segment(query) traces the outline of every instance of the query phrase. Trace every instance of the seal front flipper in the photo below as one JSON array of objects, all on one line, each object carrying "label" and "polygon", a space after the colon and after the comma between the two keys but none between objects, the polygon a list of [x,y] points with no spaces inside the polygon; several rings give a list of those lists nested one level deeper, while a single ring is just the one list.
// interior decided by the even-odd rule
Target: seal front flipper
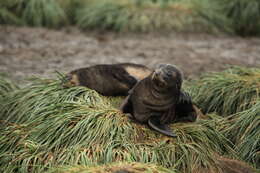
[{"label": "seal front flipper", "polygon": [[186,104],[192,104],[192,100],[190,95],[188,95],[190,94],[184,91],[181,91],[180,94],[178,104],[183,104],[181,103]]},{"label": "seal front flipper", "polygon": [[179,100],[177,104],[176,105],[176,111],[177,119],[176,117],[175,122],[192,122],[196,121],[198,115],[196,110],[195,105],[192,101],[192,99],[190,95],[186,92],[185,91],[181,91]]},{"label": "seal front flipper", "polygon": [[120,106],[120,110],[124,113],[128,113],[132,114],[133,112],[133,108],[132,103],[130,99],[130,95],[128,95],[123,101]]},{"label": "seal front flipper", "polygon": [[161,124],[158,118],[159,117],[152,116],[154,117],[150,117],[150,119],[148,121],[148,125],[153,129],[165,135],[172,137],[177,137],[177,135],[172,132],[169,126],[165,124]]}]

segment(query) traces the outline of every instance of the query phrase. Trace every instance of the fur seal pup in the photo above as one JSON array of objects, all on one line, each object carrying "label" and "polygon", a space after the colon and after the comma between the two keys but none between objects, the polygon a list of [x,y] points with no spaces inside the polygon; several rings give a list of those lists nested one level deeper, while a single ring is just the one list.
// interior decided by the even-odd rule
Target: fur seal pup
[{"label": "fur seal pup", "polygon": [[[130,113],[134,119],[141,123],[147,123],[153,129],[168,136],[175,137],[177,136],[173,133],[172,133],[168,125],[171,123],[173,123],[176,117],[176,106],[179,101],[181,94],[181,88],[183,79],[181,71],[175,66],[168,64],[160,64],[150,75],[139,82],[136,85],[129,93],[129,95],[123,102],[121,106],[122,113]],[[183,96],[185,99],[185,94]]]},{"label": "fur seal pup", "polygon": [[91,89],[95,90],[101,94],[107,96],[123,96],[127,95],[129,90],[139,81],[151,74],[152,70],[147,67],[143,65],[131,63],[121,63],[119,64],[102,64],[78,69],[71,72],[67,75],[67,79],[69,80],[70,84],[78,86],[85,86]]}]

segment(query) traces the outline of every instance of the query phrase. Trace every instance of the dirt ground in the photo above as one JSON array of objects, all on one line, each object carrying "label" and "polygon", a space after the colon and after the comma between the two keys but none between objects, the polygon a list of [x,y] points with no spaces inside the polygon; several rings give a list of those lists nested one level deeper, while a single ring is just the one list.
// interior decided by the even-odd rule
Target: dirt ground
[{"label": "dirt ground", "polygon": [[31,75],[50,76],[55,76],[55,70],[66,73],[74,69],[91,65],[102,63],[108,63],[131,62],[143,64],[152,67],[159,63],[166,63],[175,64],[183,70],[186,78],[193,78],[205,72],[212,71],[219,71],[224,69],[229,65],[238,65],[254,67],[260,67],[260,38],[243,38],[227,36],[218,36],[203,34],[176,34],[117,34],[113,33],[81,32],[75,28],[67,28],[60,31],[51,30],[40,28],[29,28],[25,27],[21,28],[13,27],[0,26],[0,73],[6,73],[17,82],[21,82],[25,78],[33,76]]}]

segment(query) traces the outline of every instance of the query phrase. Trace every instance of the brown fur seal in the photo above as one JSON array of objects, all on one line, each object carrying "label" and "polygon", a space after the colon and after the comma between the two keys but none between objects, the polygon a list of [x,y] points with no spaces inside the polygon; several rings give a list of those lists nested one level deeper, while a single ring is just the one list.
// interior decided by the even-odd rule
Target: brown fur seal
[{"label": "brown fur seal", "polygon": [[137,64],[131,63],[123,63],[119,64],[107,64],[97,65],[85,68],[78,69],[71,72],[66,76],[72,85],[81,86],[85,86],[91,89],[95,90],[101,94],[107,96],[114,96],[123,95],[121,96],[127,95],[129,90],[139,81],[151,74],[152,70],[145,66]]},{"label": "brown fur seal", "polygon": [[[126,98],[121,106],[122,113],[130,113],[134,119],[141,123],[148,123],[149,126],[155,130],[159,131],[159,132],[169,136],[176,137],[176,135],[171,132],[168,124],[172,123],[176,121],[195,121],[196,119],[196,115],[195,111],[192,107],[192,103],[190,97],[187,97],[186,93],[181,92],[182,78],[182,74],[180,70],[173,65],[165,64],[161,64],[155,69],[153,73],[144,79],[137,83],[135,87],[131,90],[128,97]],[[176,113],[182,114],[183,109],[184,110],[189,114],[188,119],[185,114],[180,116],[179,120],[176,117]],[[190,109],[185,110],[186,106]]]}]

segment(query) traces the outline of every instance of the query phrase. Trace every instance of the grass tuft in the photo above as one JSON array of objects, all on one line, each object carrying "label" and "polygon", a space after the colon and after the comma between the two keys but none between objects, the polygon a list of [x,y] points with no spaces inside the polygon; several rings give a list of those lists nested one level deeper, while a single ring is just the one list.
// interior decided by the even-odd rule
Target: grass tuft
[{"label": "grass tuft", "polygon": [[57,28],[70,24],[77,25],[83,29],[92,29],[105,30],[138,32],[169,31],[194,31],[215,33],[222,32],[244,36],[260,36],[260,2],[257,0],[252,0],[248,1],[244,0],[167,0],[144,0],[140,1],[136,0],[51,0],[2,0],[0,3],[0,23],[5,24],[24,25]]},{"label": "grass tuft", "polygon": [[216,112],[220,115],[225,116],[233,114],[247,109],[251,107],[256,103],[260,96],[259,90],[260,86],[260,69],[256,68],[233,67],[223,72],[211,73],[203,76],[198,80],[191,82],[189,88],[194,100],[202,109],[204,113]]},{"label": "grass tuft", "polygon": [[60,27],[68,23],[66,14],[65,13],[63,9],[56,0],[28,0],[25,5],[22,16],[27,25],[40,27],[44,26],[54,28]]},{"label": "grass tuft", "polygon": [[[89,105],[93,105],[97,102],[101,102],[102,98],[94,91],[84,87],[80,87],[64,88],[63,85],[63,81],[58,80],[38,79],[33,78],[31,82],[32,84],[14,92],[10,97],[5,98],[5,102],[0,105],[1,110],[0,111],[0,119],[6,120],[10,122],[21,123],[30,122],[38,118],[44,118],[49,115],[45,108],[46,106],[50,106],[51,110],[55,109],[56,104],[61,103],[72,102],[76,102],[80,100],[84,100],[84,102],[88,102]],[[8,112],[8,117],[2,117],[7,114]]]},{"label": "grass tuft", "polygon": [[14,14],[7,9],[5,8],[1,8],[0,6],[0,24],[7,24],[22,25],[23,23],[23,21]]},{"label": "grass tuft", "polygon": [[231,126],[223,131],[225,132],[225,133],[227,137],[233,141],[237,148],[236,148],[242,159],[246,161],[250,162],[259,168],[260,156],[260,101],[259,101],[249,109],[246,110],[242,112],[240,112],[236,114],[231,117],[229,117]]},{"label": "grass tuft", "polygon": [[[214,18],[220,22],[221,17],[217,17],[216,10],[210,9],[210,4],[208,0],[204,0],[203,2],[187,0],[169,1],[152,1],[148,0],[144,1],[137,1],[125,0],[121,1],[107,0],[102,0],[98,1],[89,1],[85,8],[80,9],[77,16],[77,25],[83,29],[90,29],[97,28],[101,30],[128,31],[137,31],[141,32],[178,30],[187,31],[204,30],[208,31],[217,30],[218,26],[208,18]],[[202,15],[202,12],[206,13],[210,13],[208,16]]]},{"label": "grass tuft", "polygon": [[233,28],[236,34],[243,36],[260,36],[260,1],[258,0],[222,0],[224,13],[230,20]]},{"label": "grass tuft", "polygon": [[19,16],[18,12],[21,6],[21,2],[23,2],[23,0],[5,0],[0,2],[0,24],[6,24],[19,25],[23,25],[24,23],[22,19]]},{"label": "grass tuft", "polygon": [[18,86],[16,85],[12,82],[4,77],[3,78],[0,74],[0,99],[5,97],[6,96],[10,94],[10,92],[12,92],[18,89]]}]

